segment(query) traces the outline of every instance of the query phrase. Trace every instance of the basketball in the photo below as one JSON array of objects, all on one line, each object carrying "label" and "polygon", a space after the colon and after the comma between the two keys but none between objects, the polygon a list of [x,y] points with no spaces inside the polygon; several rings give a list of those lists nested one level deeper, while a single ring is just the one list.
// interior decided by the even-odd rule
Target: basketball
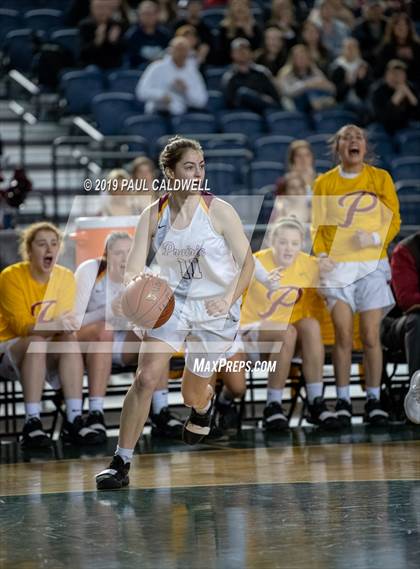
[{"label": "basketball", "polygon": [[123,294],[121,301],[121,307],[124,314],[129,321],[142,328],[148,329],[160,327],[168,321],[173,312],[175,304],[173,293],[171,289],[165,281],[158,277],[150,275],[142,275],[129,283]]}]

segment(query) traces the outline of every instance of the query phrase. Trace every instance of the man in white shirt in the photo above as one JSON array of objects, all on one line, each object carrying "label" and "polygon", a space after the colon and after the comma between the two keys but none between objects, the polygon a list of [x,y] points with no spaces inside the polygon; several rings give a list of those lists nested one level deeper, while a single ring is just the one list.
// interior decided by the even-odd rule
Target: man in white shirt
[{"label": "man in white shirt", "polygon": [[189,56],[190,47],[186,39],[179,37],[173,39],[169,45],[169,53],[161,60],[153,63],[148,66],[142,76],[136,88],[136,97],[145,103],[145,113],[152,113],[165,111],[173,115],[185,114],[190,108],[201,109],[206,106],[208,98],[206,86],[194,59]]}]

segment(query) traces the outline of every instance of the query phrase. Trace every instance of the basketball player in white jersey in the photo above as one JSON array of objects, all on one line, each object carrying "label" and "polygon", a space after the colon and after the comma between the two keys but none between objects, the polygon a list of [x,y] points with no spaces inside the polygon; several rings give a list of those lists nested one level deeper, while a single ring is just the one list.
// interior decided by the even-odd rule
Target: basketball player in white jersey
[{"label": "basketball player in white jersey", "polygon": [[[142,213],[139,219],[134,244],[129,256],[125,278],[126,283],[143,272],[151,243],[156,253],[156,263],[160,270],[160,276],[167,280],[175,295],[175,310],[168,322],[158,329],[148,330],[140,349],[138,370],[133,384],[125,398],[122,412],[118,446],[109,468],[96,475],[97,489],[112,489],[127,486],[129,482],[128,473],[134,449],[148,415],[153,392],[157,382],[173,353],[178,352],[186,343],[186,362],[182,385],[182,392],[185,404],[192,410],[184,426],[183,438],[186,443],[195,444],[210,432],[213,398],[213,388],[208,384],[213,372],[212,365],[224,357],[234,340],[238,330],[240,300],[253,275],[254,265],[250,248],[238,215],[229,204],[200,189],[205,177],[205,163],[201,146],[195,140],[173,137],[160,154],[160,166],[168,182],[169,190],[167,195],[154,203]],[[187,190],[171,191],[177,180],[189,181]]]},{"label": "basketball player in white jersey", "polygon": [[[98,259],[90,259],[82,263],[75,272],[77,287],[75,310],[81,327],[77,334],[78,341],[87,343],[88,347],[84,355],[85,365],[87,369],[89,393],[89,412],[85,425],[98,432],[98,442],[104,442],[106,438],[106,429],[103,408],[105,395],[113,364],[121,367],[136,364],[140,341],[125,318],[120,316],[120,311],[115,309],[114,299],[119,299],[123,289],[123,279],[129,251],[132,244],[132,237],[127,232],[112,232],[107,236],[103,257]],[[153,395],[151,423],[153,435],[164,436],[176,439],[182,436],[182,422],[170,413],[168,405],[168,385],[169,369],[166,369]],[[96,350],[95,342],[108,342],[113,349],[108,352]]]}]

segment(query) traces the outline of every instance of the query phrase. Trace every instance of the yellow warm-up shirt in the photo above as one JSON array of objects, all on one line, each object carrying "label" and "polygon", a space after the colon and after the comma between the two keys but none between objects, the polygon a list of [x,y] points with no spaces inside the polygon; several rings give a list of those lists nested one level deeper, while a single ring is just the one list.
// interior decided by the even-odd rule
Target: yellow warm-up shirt
[{"label": "yellow warm-up shirt", "polygon": [[36,322],[44,323],[56,318],[64,312],[72,310],[74,303],[76,291],[76,286],[73,273],[66,268],[56,264],[47,283],[40,283],[33,278],[30,271],[29,262],[20,262],[5,268],[0,275],[0,342],[27,335],[30,328],[34,326]]},{"label": "yellow warm-up shirt", "polygon": [[[271,294],[265,286],[254,278],[249,287],[241,308],[241,325],[247,325],[264,320],[268,320],[284,324],[293,323],[310,316],[314,313],[316,305],[323,302],[315,290],[318,283],[318,265],[316,260],[305,253],[300,252],[294,263],[280,274],[280,288]],[[277,268],[272,249],[270,248],[255,252],[254,257],[259,260],[265,269],[269,272]]]},{"label": "yellow warm-up shirt", "polygon": [[[338,262],[357,261],[376,261],[387,256],[387,247],[398,233],[400,228],[399,202],[391,176],[384,170],[365,164],[361,172],[356,178],[346,178],[340,175],[339,166],[318,177],[314,186],[312,206],[312,228],[313,250],[315,254],[325,253]],[[358,248],[354,241],[356,230],[378,233],[380,244],[362,249]]]}]

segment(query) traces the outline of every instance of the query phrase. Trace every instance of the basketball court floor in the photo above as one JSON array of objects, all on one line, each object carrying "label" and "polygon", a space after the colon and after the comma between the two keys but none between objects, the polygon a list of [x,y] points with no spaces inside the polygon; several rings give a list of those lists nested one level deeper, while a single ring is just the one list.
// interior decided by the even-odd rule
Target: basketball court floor
[{"label": "basketball court floor", "polygon": [[324,434],[313,428],[296,428],[283,435],[266,435],[260,430],[246,429],[241,434],[193,447],[143,436],[132,467],[130,488],[118,491],[96,492],[93,475],[104,467],[115,446],[115,439],[109,440],[106,448],[92,450],[63,448],[59,442],[47,453],[23,454],[15,444],[0,445],[0,569],[65,568],[120,569],[229,569],[261,568],[308,569],[417,569],[420,565],[420,427],[401,425],[375,431],[356,424],[351,431],[336,435]]}]

